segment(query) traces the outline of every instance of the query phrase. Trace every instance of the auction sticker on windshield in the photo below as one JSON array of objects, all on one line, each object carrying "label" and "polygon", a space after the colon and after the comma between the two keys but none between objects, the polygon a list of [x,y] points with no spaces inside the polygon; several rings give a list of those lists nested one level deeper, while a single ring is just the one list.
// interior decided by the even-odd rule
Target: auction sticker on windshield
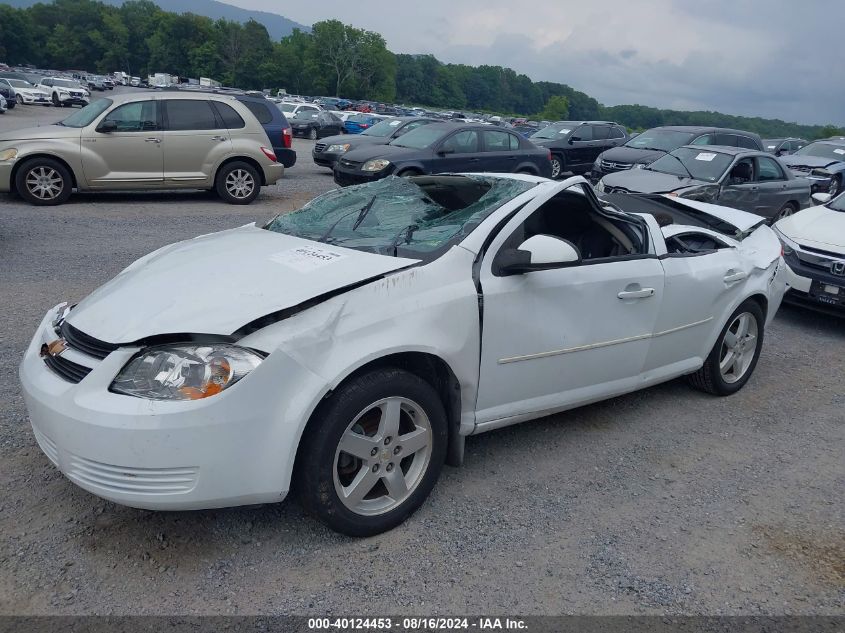
[{"label": "auction sticker on windshield", "polygon": [[845,155],[845,149],[833,149],[834,153],[842,155]]},{"label": "auction sticker on windshield", "polygon": [[270,260],[274,262],[287,266],[299,272],[309,272],[320,268],[346,257],[347,256],[339,252],[310,246],[302,246],[270,255]]},{"label": "auction sticker on windshield", "polygon": [[698,154],[695,158],[695,160],[710,162],[716,157],[716,153],[708,153],[704,152]]}]

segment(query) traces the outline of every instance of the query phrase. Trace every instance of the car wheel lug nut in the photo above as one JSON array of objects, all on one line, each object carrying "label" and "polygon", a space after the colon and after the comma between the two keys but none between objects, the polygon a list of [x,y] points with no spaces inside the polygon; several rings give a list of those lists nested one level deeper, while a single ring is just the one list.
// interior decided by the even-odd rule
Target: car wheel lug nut
[{"label": "car wheel lug nut", "polygon": [[386,467],[386,471],[390,473],[393,469],[393,463],[388,463]]},{"label": "car wheel lug nut", "polygon": [[371,456],[376,456],[378,453],[378,449],[374,447],[371,451]]},{"label": "car wheel lug nut", "polygon": [[399,454],[399,453],[401,450],[401,446],[396,446],[394,449],[394,454]]},{"label": "car wheel lug nut", "polygon": [[389,436],[384,439],[384,443],[385,445],[389,445],[392,439],[390,436]]},{"label": "car wheel lug nut", "polygon": [[372,468],[372,472],[374,473],[378,472],[379,468],[379,466],[378,464],[374,464]]}]

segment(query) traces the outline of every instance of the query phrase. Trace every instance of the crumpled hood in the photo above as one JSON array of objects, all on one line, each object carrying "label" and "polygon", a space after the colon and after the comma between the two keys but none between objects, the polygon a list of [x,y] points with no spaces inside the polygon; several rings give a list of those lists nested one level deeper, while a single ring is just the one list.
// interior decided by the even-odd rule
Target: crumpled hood
[{"label": "crumpled hood", "polygon": [[842,160],[836,160],[827,158],[801,155],[791,155],[780,157],[780,160],[789,167],[796,166],[804,166],[812,168],[824,168],[839,163],[845,162],[845,154]]},{"label": "crumpled hood", "polygon": [[801,245],[845,255],[845,212],[835,211],[824,206],[813,206],[777,222],[776,227],[787,237]]},{"label": "crumpled hood", "polygon": [[155,335],[184,333],[229,335],[253,320],[330,292],[413,264],[416,260],[390,257],[332,246],[249,226],[202,236],[167,246],[138,260],[79,303],[69,315],[66,321],[86,334],[110,343],[129,343]]},{"label": "crumpled hood", "polygon": [[632,192],[645,193],[666,193],[689,187],[713,184],[687,177],[681,178],[674,175],[646,170],[637,169],[613,173],[603,176],[602,181],[606,187],[622,187]]},{"label": "crumpled hood", "polygon": [[71,138],[79,138],[81,134],[81,129],[62,126],[54,124],[13,130],[0,131],[0,142],[7,141],[33,140],[38,139]]},{"label": "crumpled hood", "polygon": [[600,154],[600,159],[611,162],[626,163],[632,164],[637,163],[650,164],[667,153],[659,150],[647,150],[622,146],[606,150]]}]

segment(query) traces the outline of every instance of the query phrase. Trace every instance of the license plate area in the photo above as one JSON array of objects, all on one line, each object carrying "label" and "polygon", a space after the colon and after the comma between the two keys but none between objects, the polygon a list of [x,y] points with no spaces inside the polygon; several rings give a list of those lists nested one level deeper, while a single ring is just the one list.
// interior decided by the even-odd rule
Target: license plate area
[{"label": "license plate area", "polygon": [[820,303],[836,306],[845,306],[845,288],[835,285],[814,281],[811,287],[810,292],[811,297]]}]

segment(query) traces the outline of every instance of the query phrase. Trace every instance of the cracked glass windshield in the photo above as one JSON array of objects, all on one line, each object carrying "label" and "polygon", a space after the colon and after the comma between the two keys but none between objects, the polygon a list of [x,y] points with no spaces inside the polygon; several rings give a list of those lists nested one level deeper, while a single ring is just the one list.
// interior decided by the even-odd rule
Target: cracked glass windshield
[{"label": "cracked glass windshield", "polygon": [[535,186],[533,182],[505,178],[442,175],[408,178],[392,176],[373,183],[331,191],[315,199],[298,211],[278,216],[264,227],[269,230],[317,241],[385,255],[423,258],[438,251],[442,252],[471,232],[480,222],[501,205]]}]

